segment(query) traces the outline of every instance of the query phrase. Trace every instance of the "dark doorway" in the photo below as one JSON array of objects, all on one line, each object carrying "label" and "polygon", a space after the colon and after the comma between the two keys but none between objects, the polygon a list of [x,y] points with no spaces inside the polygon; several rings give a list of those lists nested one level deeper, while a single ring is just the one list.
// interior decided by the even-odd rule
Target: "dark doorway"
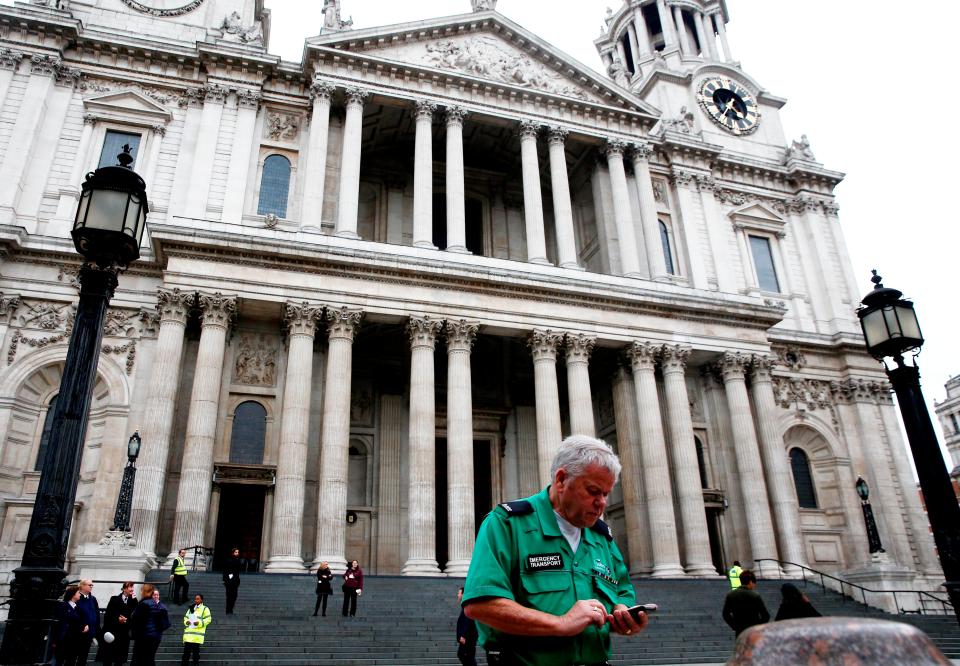
[{"label": "dark doorway", "polygon": [[483,520],[493,507],[490,441],[486,440],[475,440],[473,449],[474,459],[474,485],[475,531],[478,531]]},{"label": "dark doorway", "polygon": [[726,570],[725,560],[720,532],[720,508],[707,507],[706,511],[708,534],[712,558],[712,562],[718,574],[723,575]]},{"label": "dark doorway", "polygon": [[432,218],[433,242],[438,249],[445,250],[448,244],[447,229],[446,195],[443,193],[433,193]]},{"label": "dark doorway", "polygon": [[[448,506],[447,487],[448,483],[447,464],[447,438],[437,438],[435,445],[435,460],[436,496],[435,509],[436,531],[436,557],[440,568],[444,569],[449,557],[448,520]],[[486,440],[475,440],[473,446],[475,531],[477,531],[483,519],[492,508],[492,475],[490,457],[490,442]]]},{"label": "dark doorway", "polygon": [[254,572],[259,570],[265,494],[265,487],[257,485],[227,484],[221,486],[216,538],[214,546],[213,568],[220,571],[234,547],[239,548],[242,568],[246,571]]},{"label": "dark doorway", "polygon": [[447,466],[447,438],[437,438],[435,444],[435,476],[436,480],[435,491],[435,532],[436,536],[435,543],[437,561],[442,571],[448,560],[448,510],[447,485],[448,481]]},{"label": "dark doorway", "polygon": [[483,204],[479,199],[471,198],[467,198],[465,202],[465,240],[467,248],[472,254],[484,256],[483,211]]}]

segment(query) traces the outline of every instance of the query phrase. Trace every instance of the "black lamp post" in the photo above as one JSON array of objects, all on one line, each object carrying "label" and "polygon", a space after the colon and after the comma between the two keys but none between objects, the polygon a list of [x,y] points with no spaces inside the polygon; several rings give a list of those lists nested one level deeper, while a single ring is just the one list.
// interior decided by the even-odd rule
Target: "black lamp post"
[{"label": "black lamp post", "polygon": [[125,532],[130,532],[130,520],[134,483],[136,471],[135,462],[139,454],[141,446],[141,438],[137,430],[128,440],[128,463],[125,468],[120,488],[113,525],[110,530]]},{"label": "black lamp post", "polygon": [[65,563],[83,446],[102,339],[103,318],[118,282],[118,276],[132,260],[137,260],[148,209],[144,180],[128,167],[134,161],[125,145],[117,166],[104,167],[88,174],[83,184],[72,234],[76,249],[86,259],[79,271],[80,295],[37,493],[21,564],[15,571],[11,587],[10,609],[0,649],[0,664],[48,664],[50,659],[49,636],[58,601],[65,587]]},{"label": "black lamp post", "polygon": [[866,481],[862,477],[858,477],[855,487],[857,493],[860,498],[865,522],[869,545],[869,551],[871,555],[878,552],[882,553],[884,552],[877,527],[869,500],[869,487]]},{"label": "black lamp post", "polygon": [[[903,298],[899,290],[883,287],[880,277],[874,269],[872,281],[876,288],[863,298],[858,314],[869,353],[883,364],[898,399],[904,425],[911,448],[941,564],[946,579],[945,586],[957,618],[960,623],[960,510],[921,390],[918,366],[904,363],[903,353],[920,348],[924,342],[912,302]],[[897,367],[889,368],[883,360],[889,357],[894,359]]]}]

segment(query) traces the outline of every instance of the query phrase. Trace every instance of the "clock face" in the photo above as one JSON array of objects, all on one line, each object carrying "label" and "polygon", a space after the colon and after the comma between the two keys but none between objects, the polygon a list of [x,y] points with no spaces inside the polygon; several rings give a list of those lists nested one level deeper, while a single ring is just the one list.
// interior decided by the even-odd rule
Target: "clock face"
[{"label": "clock face", "polygon": [[756,100],[748,90],[733,80],[723,77],[712,77],[703,81],[697,97],[701,106],[714,122],[733,134],[740,135],[748,134],[756,130],[760,116]]},{"label": "clock face", "polygon": [[156,16],[176,16],[188,13],[194,10],[203,4],[204,0],[121,0],[128,6],[134,10]]}]

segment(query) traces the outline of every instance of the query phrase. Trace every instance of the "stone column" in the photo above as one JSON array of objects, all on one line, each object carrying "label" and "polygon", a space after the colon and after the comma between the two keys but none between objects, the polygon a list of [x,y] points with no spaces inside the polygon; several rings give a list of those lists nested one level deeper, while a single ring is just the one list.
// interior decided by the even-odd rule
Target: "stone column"
[{"label": "stone column", "polygon": [[700,57],[704,59],[712,57],[712,54],[703,22],[703,17],[699,11],[694,11],[693,15],[695,27],[700,46]]},{"label": "stone column", "polygon": [[631,575],[648,575],[652,569],[652,555],[646,502],[642,480],[643,466],[640,449],[636,399],[633,378],[625,368],[620,366],[613,377],[613,403],[619,455],[622,465],[622,471],[620,479],[629,552],[629,567]]},{"label": "stone column", "polygon": [[465,109],[458,107],[448,107],[446,114],[446,200],[447,222],[447,251],[470,254],[466,244],[465,215],[465,194],[463,136],[463,121],[467,114]]},{"label": "stone column", "polygon": [[139,460],[131,513],[131,527],[140,548],[153,557],[156,553],[157,532],[166,476],[173,417],[176,399],[179,391],[185,327],[190,310],[195,298],[195,293],[183,293],[178,289],[159,289],[157,309],[160,319],[155,358],[146,401],[141,430],[143,441],[150,444],[143,447]]},{"label": "stone column", "polygon": [[448,533],[449,557],[445,570],[446,575],[464,577],[469,567],[475,542],[472,384],[470,360],[472,347],[479,325],[462,319],[458,321],[448,321],[446,325],[448,353],[447,424]]},{"label": "stone column", "polygon": [[718,12],[712,15],[715,21],[717,33],[719,37],[723,51],[724,60],[731,63],[734,59],[731,53],[725,30],[725,24],[721,13]]},{"label": "stone column", "polygon": [[694,55],[692,49],[686,27],[683,21],[682,11],[679,6],[673,5],[674,24],[678,35],[678,39],[682,54],[685,56],[690,56]]},{"label": "stone column", "polygon": [[346,114],[343,131],[339,198],[337,219],[335,229],[335,236],[355,239],[360,237],[357,233],[357,224],[362,138],[363,105],[368,92],[355,88],[349,88],[345,90],[346,100]]},{"label": "stone column", "polygon": [[670,435],[672,470],[680,512],[687,574],[693,576],[716,576],[716,571],[712,562],[702,490],[689,401],[685,378],[685,368],[691,349],[687,347],[666,345],[662,348],[660,360],[663,377]]},{"label": "stone column", "polygon": [[[60,189],[57,211],[47,227],[46,236],[68,236],[72,227],[80,193],[80,186],[83,176],[89,165],[88,154],[97,118],[91,114],[83,114],[83,128],[67,184]],[[145,176],[145,181],[149,190],[153,179],[147,180]],[[159,147],[159,136],[152,142]],[[155,160],[150,160],[150,167],[155,167]],[[0,75],[5,70],[0,67]]]},{"label": "stone column", "polygon": [[346,569],[345,550],[345,536],[349,450],[353,339],[362,319],[362,311],[344,308],[328,309],[326,313],[329,339],[324,387],[324,399],[320,462],[317,541],[315,550],[317,554],[311,568],[315,570],[324,561],[328,562],[332,571],[342,572]]},{"label": "stone column", "polygon": [[415,115],[414,199],[413,208],[413,246],[435,249],[432,238],[432,211],[433,203],[432,196],[433,174],[432,131],[432,118],[437,105],[428,101],[421,100],[416,102]]},{"label": "stone column", "polygon": [[638,52],[641,57],[649,56],[651,50],[650,35],[640,7],[639,5],[634,8],[634,19],[633,23],[637,35],[638,43]]},{"label": "stone column", "polygon": [[178,550],[196,545],[207,546],[205,531],[211,492],[213,467],[213,452],[218,421],[224,357],[227,332],[236,312],[237,298],[216,293],[212,294],[200,293],[198,300],[201,311],[202,326],[188,416],[170,557],[175,557]]},{"label": "stone column", "polygon": [[668,461],[654,371],[659,348],[648,342],[633,342],[627,353],[632,365],[635,387],[641,451],[643,466],[643,484],[647,501],[650,535],[653,551],[653,562],[652,577],[673,577],[684,576],[684,571],[680,564],[679,549]]},{"label": "stone column", "polygon": [[444,323],[425,317],[410,318],[407,328],[411,343],[411,360],[408,470],[409,474],[408,519],[408,558],[402,569],[403,575],[438,575],[440,571],[436,558],[436,527],[435,510],[436,506],[435,445],[435,395],[434,352],[437,335]]},{"label": "stone column", "polygon": [[214,163],[224,105],[228,92],[226,88],[214,83],[208,83],[205,88],[205,93],[200,123],[200,130],[193,156],[185,208],[186,216],[197,219],[205,218]]},{"label": "stone column", "polygon": [[638,252],[623,160],[625,145],[621,140],[608,140],[606,146],[606,154],[610,176],[615,222],[619,241],[620,255],[623,275],[627,277],[640,277]]},{"label": "stone column", "polygon": [[560,266],[566,268],[581,269],[577,260],[577,256],[572,208],[564,144],[568,131],[560,127],[549,127],[549,153],[553,203],[558,251],[558,262]]},{"label": "stone column", "polygon": [[525,223],[528,261],[534,263],[549,264],[546,255],[544,223],[542,198],[537,150],[537,136],[540,126],[530,121],[521,121],[519,131],[520,135]]},{"label": "stone column", "polygon": [[699,289],[708,289],[708,285],[705,267],[706,263],[705,249],[701,245],[698,225],[694,214],[695,204],[693,193],[697,191],[696,173],[685,169],[673,167],[672,172],[672,180],[676,189],[682,223],[681,227],[689,259],[690,281],[690,286]]},{"label": "stone column", "polygon": [[313,106],[311,116],[305,171],[302,222],[301,226],[308,226],[318,229],[322,228],[322,215],[324,203],[331,103],[331,97],[335,89],[333,85],[322,80],[315,78],[309,90]]},{"label": "stone column", "polygon": [[634,76],[640,73],[639,54],[639,46],[637,34],[633,23],[628,23],[627,27],[628,33],[628,37],[631,47],[631,63],[634,69]]},{"label": "stone column", "polygon": [[589,358],[597,338],[583,334],[566,334],[565,338],[566,348],[566,360],[570,426],[570,434],[586,435],[590,437],[596,437],[589,373],[588,368]]},{"label": "stone column", "polygon": [[665,50],[669,50],[670,47],[678,46],[678,40],[674,24],[671,18],[670,13],[665,0],[656,0],[658,15],[660,20],[665,46]]},{"label": "stone column", "polygon": [[658,280],[664,280],[667,276],[666,265],[660,233],[658,216],[649,165],[649,158],[653,152],[648,143],[633,143],[631,153],[638,198],[640,203],[641,223],[645,250],[651,279]]},{"label": "stone column", "polygon": [[313,350],[316,323],[322,316],[322,306],[312,304],[287,302],[284,307],[284,323],[287,329],[288,349],[281,421],[281,431],[274,497],[270,555],[265,571],[281,573],[302,573],[304,569],[302,552],[305,482],[305,473],[309,440],[310,400],[312,386]]},{"label": "stone column", "polygon": [[[250,174],[252,145],[255,140],[255,129],[259,107],[262,97],[260,91],[241,89],[236,92],[237,104],[237,114],[234,145],[231,151],[228,171],[227,182],[231,184],[246,185]],[[238,195],[224,197],[220,220],[234,224],[241,224],[246,200],[241,191]],[[312,212],[311,205],[305,206],[305,214]],[[309,171],[308,173],[308,193],[310,189]]]},{"label": "stone column", "polygon": [[23,52],[9,48],[0,49],[0,107],[5,102],[9,87],[22,61],[27,55]]},{"label": "stone column", "polygon": [[[149,144],[149,150],[146,156],[146,171],[144,175],[144,179],[147,185],[147,189],[148,197],[152,197],[157,189],[156,183],[157,179],[156,176],[158,169],[162,141],[166,133],[166,125],[158,124],[151,127],[151,134]],[[154,183],[153,187],[150,183]]]},{"label": "stone column", "polygon": [[711,252],[714,258],[715,271],[718,291],[729,293],[735,293],[737,289],[732,270],[734,263],[729,251],[730,245],[727,241],[730,233],[729,219],[723,215],[714,194],[717,187],[715,179],[709,174],[697,174],[696,180]]},{"label": "stone column", "polygon": [[[720,362],[733,435],[737,465],[740,476],[752,559],[756,560],[760,558],[779,559],[774,536],[766,484],[764,480],[762,465],[755,429],[745,382],[745,371],[750,359],[743,354],[726,352]],[[768,563],[755,563],[754,568],[778,573],[779,567]]]},{"label": "stone column", "polygon": [[560,411],[556,372],[556,357],[557,349],[563,340],[563,335],[549,330],[534,330],[527,341],[532,353],[534,367],[538,464],[541,489],[551,482],[550,469],[554,456],[562,439]]}]

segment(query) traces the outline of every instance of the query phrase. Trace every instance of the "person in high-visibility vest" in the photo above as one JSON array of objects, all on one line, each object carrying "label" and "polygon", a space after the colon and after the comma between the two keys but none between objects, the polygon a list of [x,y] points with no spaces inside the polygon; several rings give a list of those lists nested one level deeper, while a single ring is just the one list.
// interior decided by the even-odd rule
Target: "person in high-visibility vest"
[{"label": "person in high-visibility vest", "polygon": [[731,589],[738,589],[741,585],[740,575],[743,570],[739,561],[734,561],[733,566],[729,569],[728,574]]},{"label": "person in high-visibility vest", "polygon": [[172,563],[171,571],[172,579],[174,583],[173,600],[173,604],[183,604],[187,602],[189,590],[189,584],[187,580],[187,575],[188,571],[185,564],[186,549],[180,549],[177,556]]},{"label": "person in high-visibility vest", "polygon": [[212,622],[212,616],[209,608],[203,604],[203,598],[201,594],[195,594],[194,603],[187,611],[183,618],[184,628],[183,640],[184,646],[181,662],[181,666],[187,666],[192,655],[192,663],[195,665],[199,664],[199,658],[200,646],[204,643],[206,627]]}]

